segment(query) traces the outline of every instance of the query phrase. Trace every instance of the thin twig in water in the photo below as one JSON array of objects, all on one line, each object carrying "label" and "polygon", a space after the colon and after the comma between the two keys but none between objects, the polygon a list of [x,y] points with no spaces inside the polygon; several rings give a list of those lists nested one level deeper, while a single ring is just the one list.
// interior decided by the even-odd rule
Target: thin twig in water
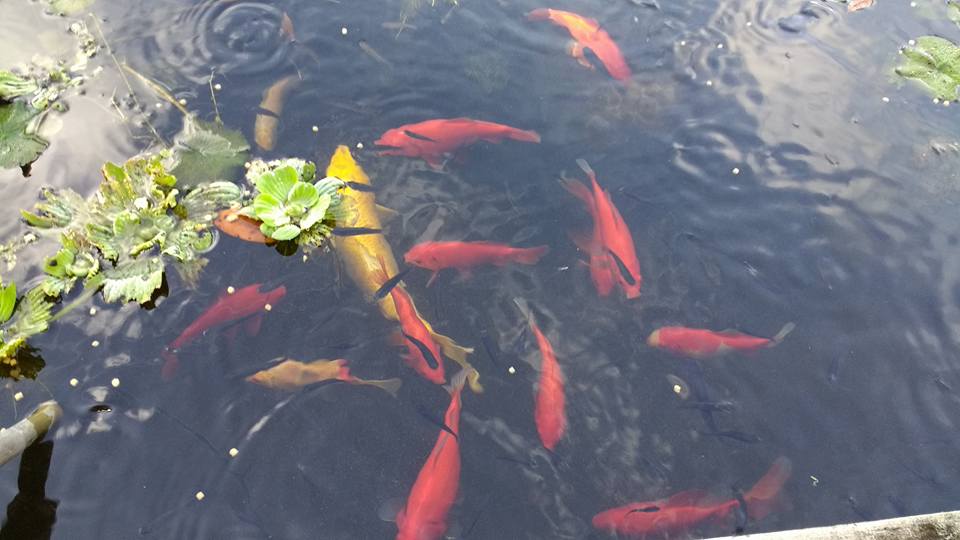
[{"label": "thin twig in water", "polygon": [[[90,13],[89,17],[92,20],[107,53],[114,63],[121,77],[124,81],[130,93],[131,99],[139,106],[135,93],[129,80],[126,76],[122,67],[105,37],[98,19]],[[148,119],[145,119],[145,123],[150,129],[157,141],[164,146],[168,146],[166,142]]]},{"label": "thin twig in water", "polygon": [[162,86],[134,69],[126,64],[122,64],[121,68],[139,79],[143,84],[147,86],[162,99],[168,102],[180,111],[183,115],[190,115],[189,111],[173,96]]},{"label": "thin twig in water", "polygon": [[212,103],[214,109],[216,122],[220,125],[222,123],[214,90],[213,81],[215,73],[215,69],[212,69],[208,82]]}]

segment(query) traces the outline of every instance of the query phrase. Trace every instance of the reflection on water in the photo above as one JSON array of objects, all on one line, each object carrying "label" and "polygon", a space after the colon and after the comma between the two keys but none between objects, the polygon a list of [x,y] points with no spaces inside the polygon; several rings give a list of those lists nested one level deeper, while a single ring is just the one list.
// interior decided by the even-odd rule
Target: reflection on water
[{"label": "reflection on water", "polygon": [[[471,359],[482,373],[486,392],[463,396],[461,496],[448,518],[450,534],[473,538],[603,538],[589,522],[595,513],[634,501],[652,501],[689,489],[705,489],[724,501],[759,477],[780,454],[794,461],[785,506],[746,530],[773,530],[953,509],[957,495],[955,419],[960,409],[957,345],[960,335],[956,108],[936,105],[914,85],[901,85],[890,76],[898,46],[921,34],[958,35],[953,23],[889,1],[853,14],[837,2],[745,0],[704,3],[596,2],[564,7],[596,18],[620,46],[635,76],[625,85],[565,54],[566,33],[524,17],[539,3],[471,2],[420,9],[398,28],[403,2],[166,1],[92,5],[118,58],[170,88],[205,120],[214,116],[209,79],[224,123],[252,138],[263,91],[287,75],[303,81],[287,95],[273,150],[263,157],[304,156],[325,164],[338,143],[351,146],[375,185],[377,201],[399,212],[384,231],[396,254],[427,240],[486,240],[552,249],[539,265],[478,269],[468,280],[445,272],[428,288],[429,272],[415,270],[405,280],[421,311],[441,332],[477,349]],[[93,301],[95,314],[78,309],[35,343],[48,364],[36,382],[18,382],[1,392],[27,395],[0,408],[5,423],[51,394],[65,406],[45,493],[30,489],[34,535],[53,525],[52,538],[380,538],[395,535],[396,525],[378,518],[378,508],[406,497],[438,431],[419,411],[443,411],[450,399],[406,369],[388,338],[394,327],[348,282],[335,255],[281,257],[270,248],[222,238],[195,291],[174,280],[153,311]],[[0,223],[4,237],[21,230],[14,209],[31,206],[41,185],[92,191],[103,161],[118,161],[156,144],[126,116],[148,119],[166,139],[180,129],[181,115],[138,86],[139,109],[116,109],[110,100],[130,93],[107,55],[99,57],[104,72],[68,103],[61,130],[25,180],[15,170],[0,173],[9,211]],[[644,274],[640,299],[598,298],[569,232],[591,228],[591,216],[555,180],[587,158],[632,232]],[[438,170],[416,159],[376,156],[372,142],[389,128],[462,115],[540,132],[542,144],[474,144]],[[160,352],[225,289],[262,282],[283,283],[290,293],[264,321],[258,337],[209,332],[181,352],[178,378],[160,383]],[[513,302],[519,296],[533,303],[565,373],[569,426],[555,453],[542,450],[531,414],[540,357]],[[313,385],[292,394],[256,387],[243,379],[276,357],[345,359],[361,379],[404,379],[397,400],[373,387]],[[770,336],[791,320],[798,327],[778,348],[694,361],[649,348],[644,340],[656,327],[676,325]],[[0,67],[64,46],[64,21],[17,0],[0,20]],[[733,533],[734,520],[692,527],[694,537]],[[0,469],[0,494],[14,500],[17,472]],[[36,276],[38,260],[25,256],[12,278]]]}]

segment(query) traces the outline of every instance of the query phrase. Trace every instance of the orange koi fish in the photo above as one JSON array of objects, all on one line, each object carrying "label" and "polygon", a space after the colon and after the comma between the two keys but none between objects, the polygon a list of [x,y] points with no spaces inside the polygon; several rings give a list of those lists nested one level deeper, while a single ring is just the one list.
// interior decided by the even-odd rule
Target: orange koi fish
[{"label": "orange koi fish", "polygon": [[536,395],[534,416],[538,434],[544,447],[552,451],[563,436],[566,428],[565,398],[563,376],[560,366],[556,359],[551,343],[541,331],[535,321],[531,312],[522,300],[518,298],[514,300],[517,305],[526,316],[536,339],[542,358],[537,391]]},{"label": "orange koi fish", "polygon": [[647,344],[653,347],[664,349],[674,353],[695,358],[705,358],[719,356],[735,350],[742,351],[750,351],[773,347],[779,344],[795,327],[795,323],[789,322],[783,326],[779,332],[771,338],[756,337],[731,330],[716,332],[710,330],[681,327],[663,327],[651,333],[647,340]]},{"label": "orange koi fish", "polygon": [[744,509],[747,517],[756,520],[762,519],[772,511],[781,490],[791,473],[791,463],[786,457],[779,457],[767,472],[741,499],[732,499],[716,504],[707,504],[704,499],[709,495],[703,491],[693,490],[679,493],[667,499],[648,502],[639,502],[604,511],[594,516],[592,522],[594,528],[624,537],[639,538],[649,534],[673,534],[682,532],[699,523],[709,520],[723,520],[737,507]]},{"label": "orange koi fish", "polygon": [[267,369],[259,371],[246,378],[247,381],[267,388],[279,390],[295,390],[311,384],[333,380],[342,381],[350,384],[375,386],[395,396],[401,385],[400,379],[374,380],[366,380],[353,376],[350,372],[347,361],[343,359],[327,360],[321,359],[306,363],[291,359],[285,359],[281,362]]},{"label": "orange koi fish", "polygon": [[632,235],[620,213],[612,201],[608,191],[601,189],[596,179],[596,174],[585,160],[578,159],[577,163],[590,179],[592,191],[580,182],[564,178],[559,181],[564,188],[583,201],[594,220],[594,230],[590,240],[581,235],[573,235],[574,242],[590,256],[591,277],[599,294],[606,297],[613,288],[613,283],[618,284],[628,299],[633,299],[639,297],[642,284],[642,278]]},{"label": "orange koi fish", "polygon": [[254,130],[254,141],[261,150],[269,151],[273,150],[276,144],[277,134],[283,110],[288,93],[299,85],[301,81],[296,75],[290,75],[275,81],[264,93],[255,117]]},{"label": "orange koi fish", "polygon": [[260,314],[266,305],[279,301],[286,293],[286,289],[283,285],[262,294],[259,290],[262,284],[254,284],[236,291],[232,294],[225,293],[182,332],[161,354],[165,360],[162,370],[163,379],[169,379],[174,375],[178,366],[177,351],[196,339],[208,330],[250,317],[246,327],[251,334],[256,334],[259,330],[262,320]]},{"label": "orange koi fish", "polygon": [[260,222],[254,219],[238,213],[238,210],[226,209],[219,212],[217,217],[214,221],[215,226],[224,233],[230,236],[253,243],[272,244],[276,242],[272,239],[265,236],[260,229]]},{"label": "orange koi fish", "polygon": [[434,271],[427,285],[431,284],[442,269],[454,268],[467,275],[472,267],[484,264],[491,264],[497,266],[504,266],[510,263],[530,265],[536,264],[549,249],[546,245],[530,248],[521,248],[489,242],[452,242],[425,242],[412,247],[404,256],[404,260],[409,264]]},{"label": "orange koi fish", "polygon": [[442,537],[447,528],[446,517],[458,494],[460,473],[459,428],[461,405],[461,392],[470,370],[463,369],[451,380],[451,401],[445,414],[444,425],[426,462],[418,474],[404,507],[397,513],[396,520],[399,529],[395,540],[435,540]]},{"label": "orange koi fish", "polygon": [[374,143],[389,149],[380,151],[379,155],[392,155],[422,158],[434,168],[441,168],[444,155],[464,146],[481,140],[493,143],[497,143],[504,139],[511,139],[525,142],[538,143],[542,140],[536,131],[521,130],[510,126],[465,118],[437,119],[401,126],[387,131]]},{"label": "orange koi fish", "polygon": [[[443,384],[445,380],[444,368],[439,348],[431,333],[419,316],[409,295],[401,285],[397,284],[389,291],[397,311],[401,328],[402,344],[407,347],[408,354],[403,357],[408,366],[428,380],[437,384]],[[381,259],[382,279],[383,283],[389,281],[386,275],[386,266]]]},{"label": "orange koi fish", "polygon": [[590,49],[597,57],[611,76],[615,79],[622,81],[627,80],[631,77],[631,71],[624,58],[619,48],[606,31],[601,28],[595,19],[587,18],[571,12],[545,8],[541,8],[531,11],[527,16],[528,20],[535,21],[548,20],[556,25],[567,29],[574,41],[569,53],[583,66],[593,69],[593,65],[584,57],[584,49]]}]

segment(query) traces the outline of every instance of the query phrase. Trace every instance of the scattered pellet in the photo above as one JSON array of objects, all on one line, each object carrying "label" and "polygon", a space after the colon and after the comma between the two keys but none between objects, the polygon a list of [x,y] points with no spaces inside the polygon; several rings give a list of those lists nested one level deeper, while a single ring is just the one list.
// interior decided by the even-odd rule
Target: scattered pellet
[{"label": "scattered pellet", "polygon": [[76,378],[71,378],[69,382],[69,383],[71,387],[75,387],[78,386],[79,382],[80,381]]},{"label": "scattered pellet", "polygon": [[228,286],[226,290],[227,293],[230,294],[234,294],[235,292],[235,288],[232,286]]},{"label": "scattered pellet", "polygon": [[204,499],[205,495],[202,491],[198,491],[195,495],[195,497],[197,501],[201,501]]},{"label": "scattered pellet", "polygon": [[111,385],[115,388],[119,387],[120,383],[120,382],[119,378],[116,378],[116,377],[111,380]]},{"label": "scattered pellet", "polygon": [[230,457],[235,457],[238,455],[239,451],[237,448],[231,448],[228,453],[229,453]]},{"label": "scattered pellet", "polygon": [[21,392],[19,391],[15,393],[13,397],[15,401],[20,401],[24,398],[24,394]]}]

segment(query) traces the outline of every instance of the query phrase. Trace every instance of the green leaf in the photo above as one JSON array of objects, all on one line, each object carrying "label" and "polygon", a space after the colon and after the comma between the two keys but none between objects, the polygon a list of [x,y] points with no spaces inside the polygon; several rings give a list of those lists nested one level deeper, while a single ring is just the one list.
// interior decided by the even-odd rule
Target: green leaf
[{"label": "green leaf", "polygon": [[306,209],[312,207],[317,201],[319,197],[317,189],[311,184],[303,182],[296,182],[288,195],[287,200],[287,205],[300,205]]},{"label": "green leaf", "polygon": [[917,80],[923,84],[932,92],[935,97],[945,101],[950,101],[958,99],[957,88],[960,83],[960,47],[946,39],[935,36],[922,36],[916,40],[916,45],[902,49],[902,55],[906,61],[903,65],[897,67],[896,72],[903,77]]},{"label": "green leaf", "polygon": [[0,291],[0,322],[5,322],[10,319],[13,313],[17,298],[17,292],[15,283],[10,283]]},{"label": "green leaf", "polygon": [[284,225],[290,221],[289,217],[285,214],[283,205],[271,195],[267,193],[262,193],[254,199],[253,207],[256,219],[274,226]]},{"label": "green leaf", "polygon": [[94,0],[50,0],[50,4],[53,11],[59,14],[66,15],[76,15],[86,10],[89,6],[93,4]]},{"label": "green leaf", "polygon": [[285,202],[291,190],[298,181],[298,175],[295,169],[289,166],[285,166],[270,172],[268,172],[260,176],[255,183],[257,189],[260,193],[272,196],[276,201]]},{"label": "green leaf", "polygon": [[52,304],[40,288],[36,287],[28,291],[20,300],[9,323],[3,330],[4,350],[0,351],[0,357],[10,357],[23,344],[28,337],[46,331],[51,317]]},{"label": "green leaf", "polygon": [[201,121],[192,116],[185,116],[183,130],[175,137],[172,153],[172,163],[167,165],[170,171],[179,181],[182,186],[191,186],[206,182],[221,180],[232,180],[236,171],[249,157],[249,145],[240,132],[228,129],[219,123]]},{"label": "green leaf", "polygon": [[309,229],[318,222],[322,221],[327,212],[332,198],[328,195],[322,195],[310,210],[306,216],[301,221],[300,226],[304,229]]},{"label": "green leaf", "polygon": [[218,181],[199,186],[181,199],[180,204],[186,211],[186,217],[192,220],[199,221],[206,223],[211,221],[205,218],[216,211],[240,202],[242,195],[242,189],[232,182]]},{"label": "green leaf", "polygon": [[276,229],[271,235],[272,238],[280,241],[291,240],[297,237],[300,233],[300,227],[292,224],[286,224]]},{"label": "green leaf", "polygon": [[104,271],[103,295],[106,302],[113,302],[119,300],[123,302],[136,301],[142,304],[150,300],[155,290],[161,286],[163,275],[163,263],[160,257],[148,257],[129,261],[114,268]]},{"label": "green leaf", "polygon": [[0,101],[8,101],[20,96],[31,94],[39,89],[36,82],[30,79],[25,79],[5,70],[0,70]]},{"label": "green leaf", "polygon": [[28,132],[29,125],[38,112],[22,102],[14,102],[0,105],[0,168],[13,168],[25,166],[35,161],[48,146],[48,142],[34,133]]}]

